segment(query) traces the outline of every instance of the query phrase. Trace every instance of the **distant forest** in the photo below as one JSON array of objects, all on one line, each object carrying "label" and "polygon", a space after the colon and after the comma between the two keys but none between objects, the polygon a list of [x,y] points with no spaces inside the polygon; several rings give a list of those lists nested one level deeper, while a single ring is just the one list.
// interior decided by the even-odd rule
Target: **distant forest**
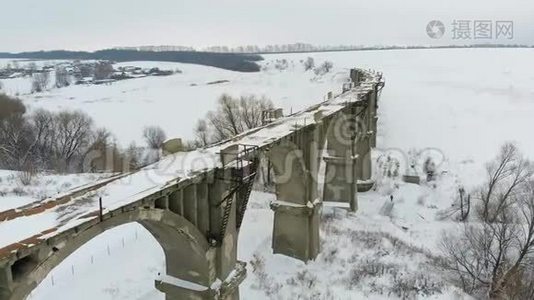
[{"label": "distant forest", "polygon": [[264,59],[259,55],[253,54],[219,53],[200,52],[190,51],[169,51],[159,52],[130,50],[110,49],[93,52],[67,51],[63,50],[53,51],[26,52],[18,53],[4,53],[0,52],[0,58],[19,59],[64,60],[107,60],[119,62],[136,61],[161,61],[185,63],[196,64],[221,68],[234,71],[247,72],[256,72],[260,71],[260,67],[256,62]]}]

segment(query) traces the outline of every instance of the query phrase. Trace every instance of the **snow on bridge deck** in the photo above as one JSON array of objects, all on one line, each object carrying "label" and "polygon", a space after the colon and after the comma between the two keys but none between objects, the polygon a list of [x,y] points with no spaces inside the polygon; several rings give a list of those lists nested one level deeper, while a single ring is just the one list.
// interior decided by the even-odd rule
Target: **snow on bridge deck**
[{"label": "snow on bridge deck", "polygon": [[337,113],[344,108],[347,102],[359,101],[359,96],[373,90],[376,84],[380,83],[381,75],[370,72],[366,72],[365,80],[359,86],[300,112],[279,119],[274,122],[259,128],[250,130],[232,139],[210,147],[189,152],[182,152],[165,157],[160,161],[133,173],[114,177],[110,180],[94,184],[92,189],[82,189],[76,192],[58,198],[45,200],[30,207],[24,207],[0,213],[0,260],[5,259],[15,253],[22,248],[28,248],[40,243],[49,238],[87,222],[95,221],[99,216],[93,212],[99,211],[99,197],[103,198],[103,214],[109,212],[140,200],[178,183],[190,180],[218,167],[222,167],[219,152],[226,147],[236,144],[254,145],[261,148],[266,147],[278,140],[291,134],[300,128],[311,125],[315,123],[314,114],[321,110],[324,117]]}]

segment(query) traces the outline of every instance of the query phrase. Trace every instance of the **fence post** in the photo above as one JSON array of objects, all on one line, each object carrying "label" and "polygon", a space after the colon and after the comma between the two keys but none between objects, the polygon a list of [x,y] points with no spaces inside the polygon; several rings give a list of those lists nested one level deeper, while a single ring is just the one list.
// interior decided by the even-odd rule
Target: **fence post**
[{"label": "fence post", "polygon": [[104,221],[103,220],[103,212],[102,197],[99,197],[99,214],[100,222]]}]

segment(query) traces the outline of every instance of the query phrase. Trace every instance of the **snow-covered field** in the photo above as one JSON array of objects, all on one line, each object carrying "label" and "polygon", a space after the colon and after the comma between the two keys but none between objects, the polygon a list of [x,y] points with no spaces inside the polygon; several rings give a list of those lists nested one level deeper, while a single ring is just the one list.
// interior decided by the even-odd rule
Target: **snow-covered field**
[{"label": "snow-covered field", "polygon": [[[534,71],[527,62],[534,58],[534,49],[456,49],[451,50],[407,50],[271,55],[266,55],[265,70],[259,73],[246,74],[193,65],[160,63],[142,63],[147,65],[181,69],[184,73],[162,78],[147,78],[124,81],[108,86],[76,86],[34,95],[19,94],[32,107],[83,109],[92,115],[98,125],[109,127],[125,145],[132,140],[140,141],[141,127],[152,124],[161,125],[170,136],[192,137],[192,123],[214,107],[216,99],[223,92],[239,95],[251,93],[268,96],[287,111],[301,109],[320,100],[330,90],[338,91],[350,68],[356,66],[384,71],[386,86],[381,98],[378,148],[373,155],[378,160],[385,152],[405,159],[401,163],[408,163],[409,152],[431,153],[438,159],[440,175],[434,184],[413,185],[381,178],[378,190],[359,195],[361,209],[355,214],[349,214],[342,208],[329,206],[324,209],[322,227],[322,252],[316,260],[307,264],[272,253],[270,247],[273,214],[267,206],[273,195],[254,192],[240,235],[239,259],[248,262],[249,275],[241,287],[242,299],[303,299],[402,299],[402,286],[417,285],[421,290],[417,298],[438,299],[457,299],[463,296],[443,281],[438,271],[431,268],[431,261],[439,252],[437,243],[441,230],[454,229],[455,224],[436,220],[436,212],[449,206],[459,186],[473,187],[482,180],[483,163],[495,156],[499,145],[505,141],[515,141],[526,154],[534,158],[534,143],[529,130],[534,127]],[[160,246],[141,226],[133,224],[111,230],[91,241],[52,272],[34,292],[31,299],[165,299],[153,286],[153,280],[158,272],[164,271],[164,260]],[[313,72],[304,72],[300,61],[309,56],[314,57],[317,64],[330,59],[334,64],[334,71],[318,78]],[[287,59],[290,67],[281,71],[273,68],[274,60]],[[205,85],[214,80],[230,80],[224,84]],[[15,86],[4,81],[5,90]],[[131,264],[133,256],[138,263]]]},{"label": "snow-covered field", "polygon": [[0,211],[5,211],[56,196],[77,187],[94,182],[109,175],[101,174],[69,174],[65,175],[51,174],[43,174],[31,175],[26,172],[21,172],[0,170]]}]

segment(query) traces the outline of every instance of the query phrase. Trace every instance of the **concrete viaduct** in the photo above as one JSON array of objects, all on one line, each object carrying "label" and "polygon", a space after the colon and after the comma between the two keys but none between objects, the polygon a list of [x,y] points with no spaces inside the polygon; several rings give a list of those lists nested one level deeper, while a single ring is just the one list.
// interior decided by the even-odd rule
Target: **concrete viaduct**
[{"label": "concrete viaduct", "polygon": [[343,92],[338,95],[329,94],[324,101],[305,110],[285,117],[278,111],[268,112],[264,125],[215,145],[189,152],[178,152],[167,156],[159,162],[135,172],[119,175],[70,192],[58,197],[0,213],[0,300],[24,300],[43,279],[69,255],[102,232],[120,225],[135,222],[145,227],[155,238],[164,250],[166,261],[166,275],[155,281],[156,288],[166,294],[166,299],[239,299],[239,283],[246,277],[245,263],[236,260],[238,235],[261,157],[269,160],[273,167],[277,200],[270,204],[274,212],[272,251],[306,261],[314,259],[320,251],[319,225],[322,201],[348,202],[352,211],[358,210],[357,191],[364,191],[372,187],[371,150],[376,144],[378,95],[385,84],[381,73],[353,68],[350,72],[350,80],[343,85]]}]

